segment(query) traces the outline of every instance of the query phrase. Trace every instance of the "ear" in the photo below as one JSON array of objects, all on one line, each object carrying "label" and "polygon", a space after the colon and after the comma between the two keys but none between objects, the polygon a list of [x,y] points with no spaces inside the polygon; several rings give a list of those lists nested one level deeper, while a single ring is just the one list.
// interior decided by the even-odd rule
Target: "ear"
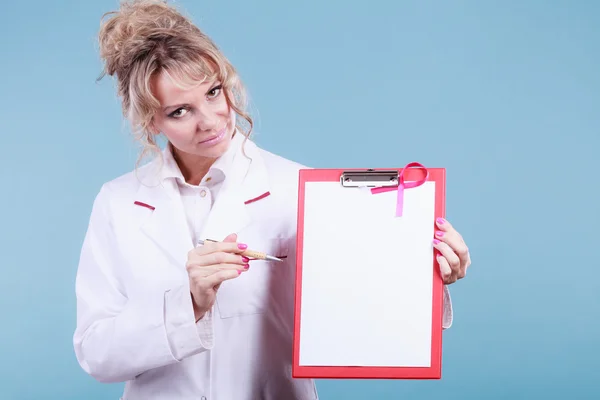
[{"label": "ear", "polygon": [[151,135],[155,135],[156,136],[160,135],[160,130],[155,126],[154,121],[151,121],[149,125],[148,126],[148,131]]}]

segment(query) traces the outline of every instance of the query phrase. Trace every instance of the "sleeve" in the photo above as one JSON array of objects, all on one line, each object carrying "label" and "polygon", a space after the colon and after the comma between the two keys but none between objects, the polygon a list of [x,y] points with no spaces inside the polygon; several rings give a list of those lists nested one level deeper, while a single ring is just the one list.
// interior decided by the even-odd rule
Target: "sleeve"
[{"label": "sleeve", "polygon": [[448,285],[444,285],[443,296],[443,305],[442,328],[444,330],[450,328],[452,324],[453,320],[453,310],[452,303],[449,290],[447,286]]},{"label": "sleeve", "polygon": [[108,189],[104,185],[94,202],[87,231],[83,243],[76,278],[77,320],[73,340],[76,357],[84,371],[99,381],[107,383],[127,381],[148,370],[179,362],[185,358],[212,348],[212,315],[208,314],[196,325],[188,280],[175,287],[159,287],[125,291],[122,282],[126,265],[120,261],[119,249],[115,239],[109,211]]}]

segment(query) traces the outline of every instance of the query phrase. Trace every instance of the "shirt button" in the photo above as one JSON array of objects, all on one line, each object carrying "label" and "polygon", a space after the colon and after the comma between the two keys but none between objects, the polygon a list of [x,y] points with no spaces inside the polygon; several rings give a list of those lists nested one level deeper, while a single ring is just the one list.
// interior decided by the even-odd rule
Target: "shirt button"
[{"label": "shirt button", "polygon": [[[206,195],[206,190],[201,190],[200,195],[200,196],[204,198]],[[201,399],[204,400],[206,399]]]}]

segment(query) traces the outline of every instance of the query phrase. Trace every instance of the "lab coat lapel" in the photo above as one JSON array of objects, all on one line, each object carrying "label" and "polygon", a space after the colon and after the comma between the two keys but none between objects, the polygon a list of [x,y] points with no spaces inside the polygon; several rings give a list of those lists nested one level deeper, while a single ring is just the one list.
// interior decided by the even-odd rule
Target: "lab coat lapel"
[{"label": "lab coat lapel", "polygon": [[268,192],[269,188],[267,171],[259,151],[253,141],[240,139],[240,147],[234,156],[230,170],[222,188],[214,204],[202,234],[204,239],[222,240],[231,233],[238,233],[253,221],[247,207],[247,202]]},{"label": "lab coat lapel", "polygon": [[190,235],[182,202],[178,195],[178,191],[175,181],[159,179],[158,183],[154,177],[152,185],[140,185],[137,195],[136,202],[146,205],[151,209],[147,216],[142,222],[140,230],[155,242],[157,246],[173,259],[176,265],[185,266],[187,254],[194,246]]}]

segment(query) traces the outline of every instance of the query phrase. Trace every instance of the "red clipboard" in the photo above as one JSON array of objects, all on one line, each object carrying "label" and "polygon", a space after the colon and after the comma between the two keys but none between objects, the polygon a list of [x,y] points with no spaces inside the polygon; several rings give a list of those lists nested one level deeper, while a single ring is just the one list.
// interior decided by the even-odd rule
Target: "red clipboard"
[{"label": "red clipboard", "polygon": [[[399,169],[306,169],[299,172],[299,184],[293,358],[292,374],[294,378],[361,379],[441,379],[442,357],[443,283],[433,247],[435,220],[445,215],[445,168],[426,168],[416,162]],[[405,244],[390,249],[390,236],[399,235]],[[374,262],[387,252],[388,261]],[[374,249],[378,243],[385,244],[384,248]],[[397,254],[393,252],[395,248],[403,249]],[[341,267],[335,260],[345,261]],[[356,239],[357,233],[365,235]]]}]

